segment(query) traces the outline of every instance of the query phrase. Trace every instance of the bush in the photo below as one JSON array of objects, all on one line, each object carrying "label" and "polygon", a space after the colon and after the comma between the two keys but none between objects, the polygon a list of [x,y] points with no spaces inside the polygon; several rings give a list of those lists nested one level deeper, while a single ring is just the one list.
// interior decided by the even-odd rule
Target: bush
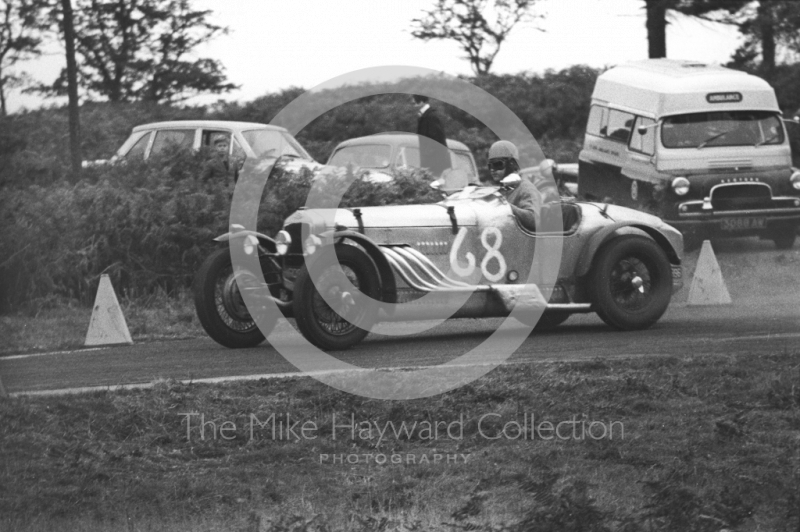
[{"label": "bush", "polygon": [[[197,179],[207,154],[184,151],[163,154],[145,163],[132,163],[87,169],[86,178],[75,184],[62,182],[43,187],[38,185],[12,191],[0,200],[0,256],[7,257],[0,265],[0,311],[8,311],[21,305],[37,308],[64,297],[90,303],[93,299],[99,277],[103,273],[109,274],[116,289],[124,297],[135,298],[161,291],[172,293],[191,286],[193,276],[206,256],[218,245],[213,238],[227,231],[230,215],[231,190],[226,182],[204,183]],[[304,204],[313,178],[308,170],[295,175],[278,167],[266,185],[259,213],[259,230],[271,236],[278,231],[286,217]],[[438,201],[439,197],[429,186],[428,175],[403,171],[392,184],[374,184],[357,178],[342,199],[341,206],[363,206]],[[329,197],[341,175],[333,173],[320,183]]]},{"label": "bush", "polygon": [[24,302],[36,302],[52,294],[87,302],[91,301],[100,274],[108,273],[117,289],[125,296],[135,297],[160,287],[169,292],[189,284],[193,271],[213,246],[212,238],[223,231],[227,225],[229,193],[223,183],[200,183],[193,176],[199,174],[203,154],[176,152],[154,160],[147,164],[128,164],[92,170],[87,178],[75,184],[62,181],[45,187],[36,185],[10,192],[3,197],[0,209],[4,214],[0,226],[0,255],[8,257],[0,266],[0,309],[7,310]]}]

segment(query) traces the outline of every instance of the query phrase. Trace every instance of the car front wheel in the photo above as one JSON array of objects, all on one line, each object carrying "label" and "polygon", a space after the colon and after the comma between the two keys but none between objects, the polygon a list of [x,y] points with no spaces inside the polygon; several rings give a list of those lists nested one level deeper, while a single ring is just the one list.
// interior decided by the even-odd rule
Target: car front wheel
[{"label": "car front wheel", "polygon": [[607,324],[622,330],[636,330],[650,327],[663,315],[671,299],[672,285],[671,269],[669,261],[664,252],[654,241],[646,237],[637,235],[626,235],[612,240],[603,245],[597,255],[589,279],[592,302],[598,314]]},{"label": "car front wheel", "polygon": [[[250,314],[241,295],[239,283],[244,281],[244,274],[240,274],[238,281],[234,274],[229,248],[225,247],[214,252],[207,258],[196,275],[194,283],[194,297],[197,316],[202,326],[212,339],[225,347],[234,348],[255,347],[266,338]],[[268,320],[269,334],[277,321],[277,315],[270,315]]]},{"label": "car front wheel", "polygon": [[330,350],[339,350],[348,348],[363,340],[376,320],[377,310],[377,301],[380,291],[380,281],[375,264],[368,255],[355,246],[344,244],[339,244],[319,252],[311,265],[304,265],[297,276],[294,289],[293,311],[298,327],[305,338],[318,347]]}]

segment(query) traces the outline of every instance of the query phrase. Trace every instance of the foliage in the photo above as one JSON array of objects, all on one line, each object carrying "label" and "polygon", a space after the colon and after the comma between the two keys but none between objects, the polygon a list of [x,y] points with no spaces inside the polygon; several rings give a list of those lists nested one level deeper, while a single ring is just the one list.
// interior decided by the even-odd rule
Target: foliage
[{"label": "foliage", "polygon": [[[206,58],[192,59],[191,55],[197,47],[228,31],[207,21],[210,11],[193,10],[189,0],[143,0],[137,3],[114,0],[75,0],[74,22],[78,53],[81,57],[80,85],[87,94],[101,96],[113,102],[143,100],[155,102],[179,101],[195,93],[222,93],[237,87],[227,82],[221,62]],[[40,87],[44,91],[65,94],[67,73],[63,71],[51,87]]]},{"label": "foliage", "polygon": [[18,62],[41,55],[40,46],[42,42],[42,30],[47,26],[46,15],[47,0],[1,0],[0,5],[0,115],[7,115],[5,93],[6,89],[19,85],[26,76],[8,70]]},{"label": "foliage", "polygon": [[[412,20],[415,28],[412,32],[413,36],[424,41],[433,40],[454,40],[465,53],[476,76],[488,74],[501,46],[517,23],[533,19],[530,10],[537,0],[492,0],[491,5],[489,0],[436,0],[435,7],[425,12],[424,17]],[[493,23],[487,20],[487,16],[495,15]]]},{"label": "foliage", "polygon": [[774,73],[775,66],[783,62],[792,63],[800,59],[800,4],[781,0],[761,0],[756,6],[748,5],[734,16],[728,18],[729,22],[736,24],[744,38],[744,42],[735,52],[732,58],[732,66],[759,72],[769,79]]},{"label": "foliage", "polygon": [[[159,291],[174,293],[190,286],[193,276],[205,258],[216,245],[213,238],[227,231],[231,193],[224,182],[202,183],[197,178],[209,153],[179,150],[160,154],[146,163],[129,163],[85,169],[85,179],[75,184],[60,182],[47,187],[34,186],[12,191],[0,200],[0,256],[6,257],[0,266],[0,310],[18,307],[23,304],[54,296],[90,302],[99,275],[108,272],[114,285],[124,296],[137,297]],[[303,204],[314,179],[310,172],[290,173],[279,166],[267,184],[260,210],[259,230],[269,234],[277,232],[285,218]],[[408,172],[399,175],[396,182],[383,186],[356,179],[345,196],[341,205],[379,205],[439,200],[422,176]],[[332,175],[320,185],[326,190],[334,190],[338,175]]]},{"label": "foliage", "polygon": [[47,187],[33,186],[10,193],[2,199],[3,220],[0,226],[0,255],[7,257],[1,267],[0,305],[6,308],[53,294],[88,302],[100,273],[109,273],[118,289],[124,294],[135,296],[161,288],[169,292],[188,284],[194,269],[209,251],[211,239],[225,229],[227,216],[227,191],[219,184],[200,184],[194,178],[199,172],[203,154],[176,152],[154,160],[148,164],[128,164],[90,170],[96,175],[75,184],[63,182]]},{"label": "foliage", "polygon": [[[671,11],[690,16],[708,19],[711,13],[726,11],[730,14],[735,12],[747,4],[750,0],[644,0],[646,15],[646,23],[648,43],[648,58],[662,58],[667,57],[666,31],[668,14]],[[724,18],[712,18],[709,20],[724,21]]]}]

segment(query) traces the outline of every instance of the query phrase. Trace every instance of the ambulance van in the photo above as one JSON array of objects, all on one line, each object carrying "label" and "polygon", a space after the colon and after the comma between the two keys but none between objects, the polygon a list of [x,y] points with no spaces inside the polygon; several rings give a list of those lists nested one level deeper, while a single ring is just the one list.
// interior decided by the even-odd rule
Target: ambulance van
[{"label": "ambulance van", "polygon": [[773,240],[779,249],[792,248],[800,221],[800,172],[792,168],[788,134],[773,89],[762,79],[742,72],[696,62],[661,59],[651,59],[614,67],[599,76],[594,89],[583,149],[579,156],[578,195],[584,199],[628,206],[657,215],[682,232],[689,248],[706,238],[752,236]]}]

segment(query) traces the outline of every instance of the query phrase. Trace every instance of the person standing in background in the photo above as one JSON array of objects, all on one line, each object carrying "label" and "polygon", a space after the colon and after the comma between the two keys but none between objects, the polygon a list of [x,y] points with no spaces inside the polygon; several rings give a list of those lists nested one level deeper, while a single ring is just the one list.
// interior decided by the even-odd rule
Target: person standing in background
[{"label": "person standing in background", "polygon": [[420,144],[420,167],[428,169],[434,178],[438,178],[443,172],[451,167],[450,153],[447,147],[445,131],[441,120],[436,110],[431,107],[427,96],[419,95],[413,95],[412,100],[419,113],[417,132]]}]

